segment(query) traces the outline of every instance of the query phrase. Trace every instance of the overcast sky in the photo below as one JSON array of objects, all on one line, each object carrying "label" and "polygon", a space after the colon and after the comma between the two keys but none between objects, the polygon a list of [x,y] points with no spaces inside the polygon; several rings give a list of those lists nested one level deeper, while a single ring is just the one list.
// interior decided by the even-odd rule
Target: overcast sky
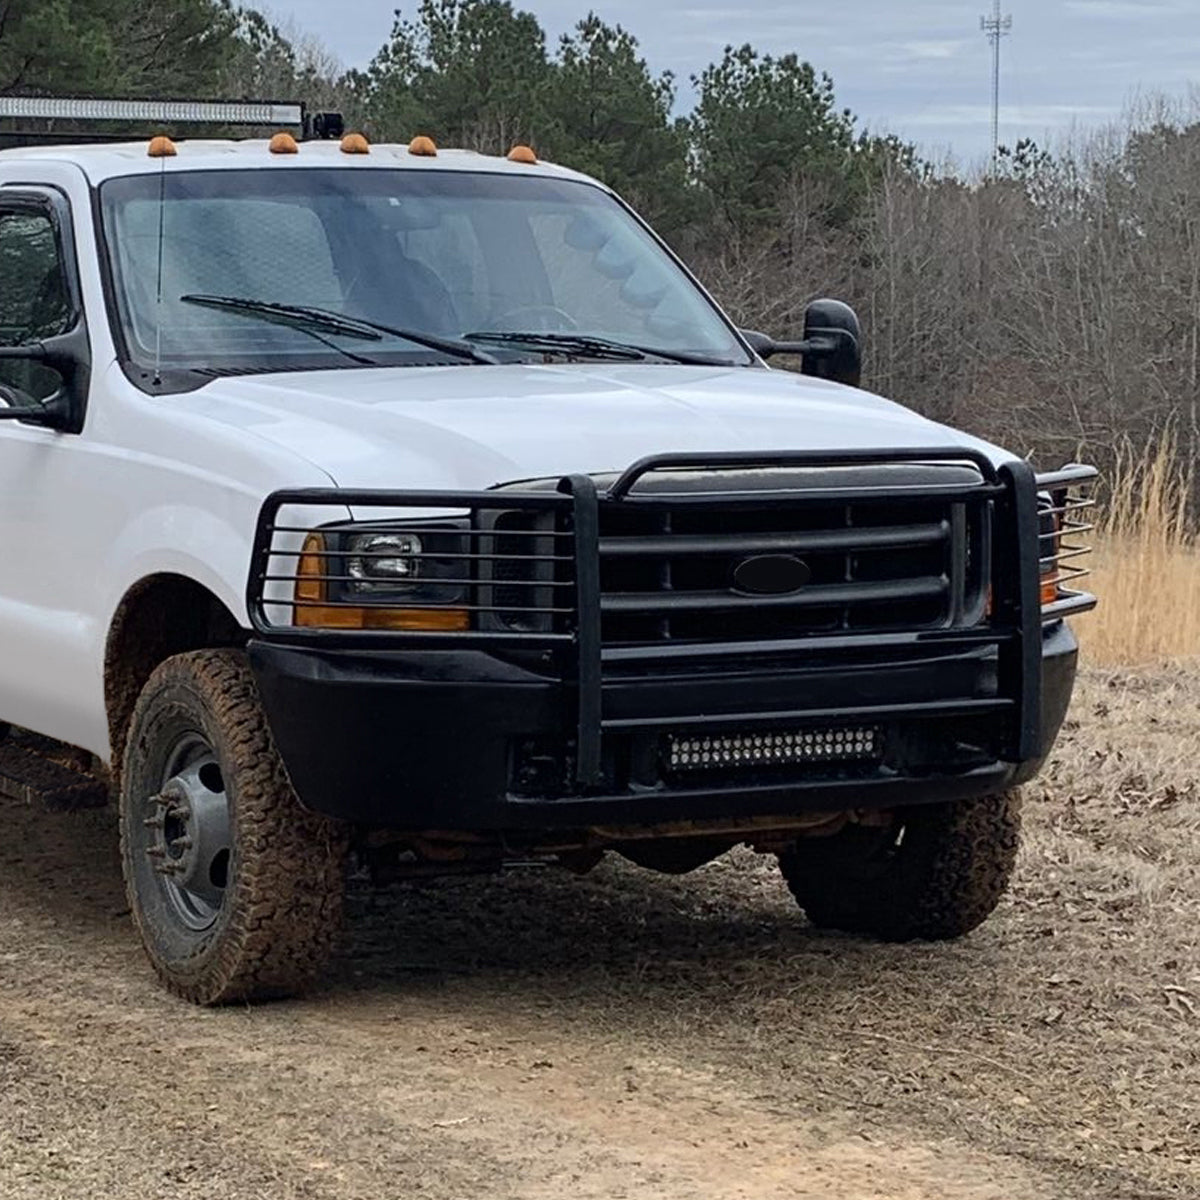
[{"label": "overcast sky", "polygon": [[[980,14],[992,7],[989,0],[678,0],[595,0],[594,8],[606,21],[623,25],[637,37],[653,69],[671,69],[680,81],[680,107],[689,107],[689,77],[721,54],[724,44],[748,42],[773,54],[794,51],[834,77],[839,99],[875,131],[900,133],[934,154],[947,149],[968,162],[986,154],[989,141],[990,49],[979,27]],[[1043,140],[1076,124],[1093,125],[1116,117],[1133,97],[1153,91],[1186,96],[1190,81],[1200,81],[1200,0],[1004,0],[1003,11],[1013,17],[1012,35],[1003,40],[1001,138],[1010,143],[1025,135]],[[364,66],[390,33],[395,0],[266,0],[271,15],[319,37],[348,66]],[[535,11],[552,41],[588,11],[588,0],[517,0],[516,7]],[[418,6],[411,0],[400,7],[410,16]]]}]

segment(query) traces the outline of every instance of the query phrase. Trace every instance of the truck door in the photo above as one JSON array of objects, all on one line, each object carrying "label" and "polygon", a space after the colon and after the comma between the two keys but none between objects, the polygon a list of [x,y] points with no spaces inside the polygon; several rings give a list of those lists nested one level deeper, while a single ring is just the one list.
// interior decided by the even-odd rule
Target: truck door
[{"label": "truck door", "polygon": [[[88,653],[89,634],[81,598],[95,581],[98,548],[87,545],[96,504],[80,505],[81,437],[70,431],[78,422],[35,418],[0,420],[0,718],[69,741],[81,741],[81,712],[97,688]],[[76,332],[82,352],[79,371],[29,358],[0,357],[0,411],[31,407],[57,413],[67,393],[86,387],[87,344],[67,198],[54,188],[0,188],[0,348],[35,347]],[[85,396],[72,394],[71,403],[81,418]]]}]

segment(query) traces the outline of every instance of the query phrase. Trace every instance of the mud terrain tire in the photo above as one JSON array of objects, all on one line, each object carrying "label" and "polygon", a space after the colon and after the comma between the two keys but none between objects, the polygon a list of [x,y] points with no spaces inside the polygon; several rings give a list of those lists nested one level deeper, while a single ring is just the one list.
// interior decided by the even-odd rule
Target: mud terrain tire
[{"label": "mud terrain tire", "polygon": [[[187,1000],[206,1005],[280,997],[304,991],[326,964],[341,922],[345,882],[346,832],[339,824],[304,810],[297,801],[268,729],[248,662],[240,651],[214,650],[180,654],[159,665],[137,700],[126,745],[120,795],[121,854],[130,907],[151,963],[167,988]],[[164,883],[163,855],[196,853],[163,848],[193,843],[194,804],[183,790],[164,814],[165,797],[187,777],[195,793],[197,778],[207,778],[217,800],[217,842],[210,829],[196,829],[194,840],[210,847],[224,845],[208,862],[209,873],[197,887],[208,897],[203,901],[168,875],[183,878],[182,860],[171,863]]]},{"label": "mud terrain tire", "polygon": [[819,927],[873,935],[888,941],[945,940],[962,936],[978,926],[991,914],[1006,888],[1014,866],[1020,831],[1020,799],[1018,791],[983,798],[918,806],[899,810],[892,825],[881,828],[850,823],[833,837],[801,839],[779,858],[781,871],[795,899],[811,921]]}]

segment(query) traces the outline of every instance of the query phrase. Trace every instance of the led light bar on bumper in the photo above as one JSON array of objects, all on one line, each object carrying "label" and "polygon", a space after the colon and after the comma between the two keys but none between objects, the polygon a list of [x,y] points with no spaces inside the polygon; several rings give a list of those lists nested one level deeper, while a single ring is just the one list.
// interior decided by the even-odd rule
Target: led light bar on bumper
[{"label": "led light bar on bumper", "polygon": [[775,765],[826,763],[864,763],[877,761],[882,754],[883,736],[880,727],[830,727],[704,735],[674,734],[667,737],[666,762],[671,771],[701,771]]},{"label": "led light bar on bumper", "polygon": [[248,126],[303,125],[305,109],[301,103],[233,101],[179,101],[21,96],[0,96],[0,118],[82,121],[115,121],[153,123],[205,123]]}]

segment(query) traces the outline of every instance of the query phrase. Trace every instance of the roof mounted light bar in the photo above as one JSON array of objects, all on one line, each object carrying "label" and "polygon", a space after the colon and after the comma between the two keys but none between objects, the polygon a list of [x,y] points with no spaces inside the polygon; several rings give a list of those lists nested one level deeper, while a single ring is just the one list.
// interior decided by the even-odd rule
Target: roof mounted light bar
[{"label": "roof mounted light bar", "polygon": [[172,124],[177,123],[208,123],[224,125],[266,126],[305,126],[305,106],[301,103],[264,101],[179,101],[21,96],[0,96],[0,118],[79,121],[107,121]]}]

